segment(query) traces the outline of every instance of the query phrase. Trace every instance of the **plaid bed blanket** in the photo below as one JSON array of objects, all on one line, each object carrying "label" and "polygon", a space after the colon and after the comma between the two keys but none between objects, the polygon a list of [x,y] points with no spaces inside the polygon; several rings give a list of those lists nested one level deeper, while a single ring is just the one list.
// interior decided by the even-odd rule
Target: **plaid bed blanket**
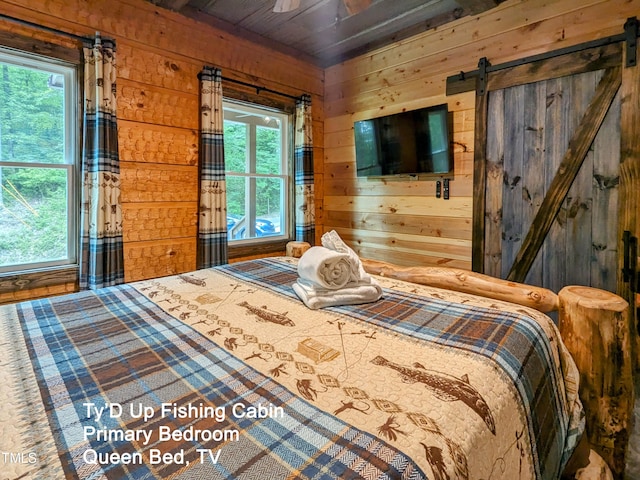
[{"label": "plaid bed blanket", "polygon": [[[31,471],[35,478],[58,478],[52,472],[82,479],[388,478],[557,478],[582,430],[576,387],[577,374],[551,322],[509,304],[472,304],[471,297],[444,298],[441,291],[381,279],[386,292],[381,302],[309,312],[289,288],[296,278],[295,263],[288,259],[263,259],[97,291],[23,303],[0,309],[3,338],[15,337],[11,391],[32,407],[21,409],[21,441],[37,459]],[[43,403],[28,398],[34,387],[27,381],[31,370]],[[54,438],[58,467],[52,462],[48,428]],[[38,424],[38,441],[34,441],[34,419],[46,419],[48,427]]]}]

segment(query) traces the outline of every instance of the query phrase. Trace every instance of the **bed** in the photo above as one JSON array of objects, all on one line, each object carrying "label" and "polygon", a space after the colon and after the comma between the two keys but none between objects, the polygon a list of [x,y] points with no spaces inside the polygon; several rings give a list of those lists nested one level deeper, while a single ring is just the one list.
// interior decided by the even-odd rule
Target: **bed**
[{"label": "bed", "polygon": [[[578,396],[578,371],[549,316],[522,305],[436,288],[385,276],[375,277],[383,288],[383,298],[370,304],[311,310],[305,307],[290,287],[297,277],[297,258],[277,257],[247,261],[168,277],[0,307],[0,339],[4,352],[0,367],[0,449],[7,478],[153,479],[324,478],[471,479],[558,479],[567,466],[585,465],[583,444],[584,416]],[[382,273],[373,261],[367,268]]]}]

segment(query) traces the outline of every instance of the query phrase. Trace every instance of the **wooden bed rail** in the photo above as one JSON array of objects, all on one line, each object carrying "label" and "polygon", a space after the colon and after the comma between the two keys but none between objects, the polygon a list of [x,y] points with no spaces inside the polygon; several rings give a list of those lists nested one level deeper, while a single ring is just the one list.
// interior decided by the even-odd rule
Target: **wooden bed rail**
[{"label": "wooden bed rail", "polygon": [[[456,291],[509,302],[533,308],[544,313],[557,311],[559,307],[558,296],[553,291],[543,288],[500,279],[491,276],[457,268],[425,266],[405,267],[381,261],[366,259],[362,258],[361,262],[368,273],[381,276],[444,289]],[[310,248],[310,243],[298,241],[290,241],[286,247],[286,255],[299,258]]]},{"label": "wooden bed rail", "polygon": [[506,301],[529,307],[545,313],[558,310],[559,305],[558,296],[550,290],[543,288],[500,279],[491,276],[457,268],[424,266],[406,267],[399,266],[384,262],[373,260],[362,259],[363,266],[368,273],[434,287],[477,295],[498,300]]}]

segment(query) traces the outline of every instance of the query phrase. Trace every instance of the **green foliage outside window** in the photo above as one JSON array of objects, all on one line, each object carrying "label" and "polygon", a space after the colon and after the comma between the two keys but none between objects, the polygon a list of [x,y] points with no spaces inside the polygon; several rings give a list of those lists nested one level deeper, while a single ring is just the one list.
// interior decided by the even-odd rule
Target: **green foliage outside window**
[{"label": "green foliage outside window", "polygon": [[48,168],[39,164],[61,165],[65,163],[64,89],[52,85],[52,80],[61,79],[60,75],[5,63],[0,64],[0,267],[58,260],[68,258],[68,174],[65,168]]},{"label": "green foliage outside window", "polygon": [[[255,172],[247,172],[246,148],[247,140],[247,125],[239,123],[225,121],[224,130],[225,156],[225,163],[227,174],[227,210],[231,215],[245,216],[245,198],[244,177],[234,177],[233,173],[281,174],[280,134],[279,129],[258,127],[256,134],[256,167]],[[257,178],[256,183],[256,216],[262,216],[269,215],[280,208],[281,182],[268,178]]]},{"label": "green foliage outside window", "polygon": [[52,74],[6,64],[0,64],[2,68],[0,79],[0,90],[2,98],[0,105],[0,121],[1,129],[0,160],[9,161],[50,163],[64,163],[64,93],[62,89],[48,86]]}]

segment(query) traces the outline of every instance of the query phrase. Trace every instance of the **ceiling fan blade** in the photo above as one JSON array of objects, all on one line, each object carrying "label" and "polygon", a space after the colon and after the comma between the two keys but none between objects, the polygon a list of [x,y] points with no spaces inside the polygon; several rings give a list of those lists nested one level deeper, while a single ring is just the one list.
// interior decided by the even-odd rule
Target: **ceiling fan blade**
[{"label": "ceiling fan blade", "polygon": [[291,11],[299,8],[300,4],[300,0],[276,0],[275,5],[273,11],[277,13],[282,13]]},{"label": "ceiling fan blade", "polygon": [[359,13],[368,8],[371,4],[373,0],[343,0],[347,11],[349,15],[353,15]]}]

